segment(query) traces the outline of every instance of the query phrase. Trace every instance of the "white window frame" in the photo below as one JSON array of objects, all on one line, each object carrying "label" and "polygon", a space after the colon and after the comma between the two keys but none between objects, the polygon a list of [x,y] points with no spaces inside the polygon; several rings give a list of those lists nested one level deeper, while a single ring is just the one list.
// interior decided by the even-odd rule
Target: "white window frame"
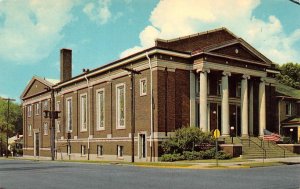
[{"label": "white window frame", "polygon": [[292,103],[288,101],[284,102],[286,103],[286,116],[291,116],[292,114]]},{"label": "white window frame", "polygon": [[86,145],[81,145],[81,156],[86,156]]},{"label": "white window frame", "polygon": [[59,133],[60,133],[60,121],[56,120],[56,132]]},{"label": "white window frame", "polygon": [[[141,80],[140,78],[140,96],[143,96],[147,95],[147,79],[146,78],[142,78]],[[143,90],[144,88],[143,82],[145,82],[145,91]]]},{"label": "white window frame", "polygon": [[30,117],[32,116],[32,105],[28,105],[30,106],[27,106],[27,116]]},{"label": "white window frame", "polygon": [[40,114],[40,103],[38,101],[35,105],[35,114],[38,115]]},{"label": "white window frame", "polygon": [[[66,131],[68,132],[72,132],[73,123],[72,116],[73,118],[72,103],[72,97],[68,97],[70,98],[66,98]],[[69,110],[68,104],[69,100],[71,102],[70,104],[70,108]]]},{"label": "white window frame", "polygon": [[124,154],[124,146],[120,145],[117,145],[117,157],[119,158],[123,158]]},{"label": "white window frame", "polygon": [[[83,132],[87,131],[88,115],[88,98],[87,93],[85,93],[80,95],[80,131]],[[84,100],[83,102],[84,97],[86,101],[85,108],[83,104]],[[85,120],[85,124],[84,121],[84,119]],[[85,119],[84,118],[85,115]]]},{"label": "white window frame", "polygon": [[48,100],[45,100],[43,103],[43,109],[46,110],[48,109],[48,104],[49,106]]},{"label": "white window frame", "polygon": [[222,94],[222,80],[218,80],[217,85],[217,96],[221,96]]},{"label": "white window frame", "polygon": [[[103,88],[96,90],[96,119],[97,123],[96,128],[97,131],[104,130],[105,130],[105,89]],[[103,109],[103,117],[102,124],[101,126],[100,111],[101,107],[102,105]],[[100,100],[100,96],[101,92],[103,96],[103,104],[101,105],[100,102],[101,102]]]},{"label": "white window frame", "polygon": [[97,145],[97,157],[102,157],[103,155],[103,145]]},{"label": "white window frame", "polygon": [[60,101],[57,101],[56,106],[56,111],[60,111]]},{"label": "white window frame", "polygon": [[43,124],[43,133],[44,135],[48,135],[48,124],[49,123],[45,122]]},{"label": "white window frame", "polygon": [[32,125],[30,123],[28,126],[28,136],[32,136]]},{"label": "white window frame", "polygon": [[72,154],[71,147],[70,145],[67,145],[67,155],[71,155]]},{"label": "white window frame", "polygon": [[[119,129],[125,129],[126,127],[126,87],[125,83],[121,83],[117,85],[116,86],[116,128]],[[119,102],[120,104],[120,102],[118,90],[121,87],[123,87],[124,93],[124,102],[123,106],[124,104],[123,110],[124,108],[124,125],[120,125],[120,111],[119,113],[120,107],[119,109],[120,105]]]}]

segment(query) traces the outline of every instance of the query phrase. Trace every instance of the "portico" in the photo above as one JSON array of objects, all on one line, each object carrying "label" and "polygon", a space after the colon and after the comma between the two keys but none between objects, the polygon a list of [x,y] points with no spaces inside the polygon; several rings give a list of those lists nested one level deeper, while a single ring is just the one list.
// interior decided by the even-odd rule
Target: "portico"
[{"label": "portico", "polygon": [[[218,69],[210,63],[204,62],[201,68],[196,70],[194,77],[200,81],[196,83],[198,91],[194,90],[196,94],[199,98],[195,100],[199,110],[197,113],[200,115],[194,117],[199,122],[198,126],[204,131],[211,131],[218,128],[221,132],[221,136],[225,137],[230,135],[230,127],[235,127],[235,135],[245,137],[256,135],[263,136],[263,131],[266,127],[266,100],[265,79],[267,72],[251,70],[246,68],[234,69],[230,69],[230,66],[224,65],[222,69]],[[254,86],[259,89],[254,90]],[[254,119],[255,115],[259,119]],[[259,100],[254,100],[253,98],[257,98]],[[254,113],[258,111],[258,115]],[[257,127],[254,130],[254,125]]]}]

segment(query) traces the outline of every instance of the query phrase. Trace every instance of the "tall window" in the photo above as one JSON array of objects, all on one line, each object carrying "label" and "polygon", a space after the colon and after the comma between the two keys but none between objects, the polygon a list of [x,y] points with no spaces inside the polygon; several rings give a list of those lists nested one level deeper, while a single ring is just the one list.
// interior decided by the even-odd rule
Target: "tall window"
[{"label": "tall window", "polygon": [[117,145],[117,156],[119,157],[123,157],[123,153],[124,147],[119,145]]},{"label": "tall window", "polygon": [[48,135],[48,124],[49,123],[45,122],[43,128],[44,126],[44,135]]},{"label": "tall window", "polygon": [[116,94],[116,104],[117,112],[116,110],[117,116],[116,114],[117,120],[117,128],[125,128],[125,86],[124,84],[120,84],[115,87],[117,87]]},{"label": "tall window", "polygon": [[236,88],[236,97],[241,97],[241,82],[238,82]]},{"label": "tall window", "polygon": [[81,156],[85,156],[86,154],[86,146],[85,145],[81,145]]},{"label": "tall window", "polygon": [[56,132],[59,133],[60,131],[60,121],[56,120]]},{"label": "tall window", "polygon": [[87,96],[88,95],[84,94],[80,96],[80,115],[81,127],[81,131],[86,131],[87,129]]},{"label": "tall window", "polygon": [[27,113],[28,117],[31,117],[32,113],[32,105],[29,105],[27,108]]},{"label": "tall window", "polygon": [[66,111],[67,109],[66,114],[66,128],[67,126],[66,130],[71,132],[72,130],[72,100],[70,97],[68,100],[67,98]]},{"label": "tall window", "polygon": [[103,146],[101,145],[97,145],[97,154],[98,158],[99,156],[103,156]]},{"label": "tall window", "polygon": [[60,111],[60,101],[57,101],[56,106],[56,111]]},{"label": "tall window", "polygon": [[104,130],[105,118],[105,108],[104,110],[105,104],[104,89],[101,89],[97,91],[96,99],[97,107],[97,130]]},{"label": "tall window", "polygon": [[292,114],[292,103],[290,102],[286,102],[286,116],[291,116]]},{"label": "tall window", "polygon": [[142,79],[140,81],[140,96],[143,96],[147,94],[147,82],[146,78]]},{"label": "tall window", "polygon": [[28,136],[32,136],[32,125],[28,125]]},{"label": "tall window", "polygon": [[36,102],[35,109],[35,114],[38,115],[39,115],[40,111],[40,106],[39,101],[37,104]]},{"label": "tall window", "polygon": [[43,105],[43,109],[46,110],[48,109],[48,100],[47,100],[45,101],[44,101]]}]

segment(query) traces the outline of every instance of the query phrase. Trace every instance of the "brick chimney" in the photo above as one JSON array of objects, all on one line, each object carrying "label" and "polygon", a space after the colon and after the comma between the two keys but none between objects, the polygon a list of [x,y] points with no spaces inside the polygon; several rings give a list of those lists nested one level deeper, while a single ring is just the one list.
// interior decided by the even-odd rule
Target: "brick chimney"
[{"label": "brick chimney", "polygon": [[72,77],[72,50],[70,49],[66,49],[64,48],[60,50],[60,81],[63,82],[71,79]]}]

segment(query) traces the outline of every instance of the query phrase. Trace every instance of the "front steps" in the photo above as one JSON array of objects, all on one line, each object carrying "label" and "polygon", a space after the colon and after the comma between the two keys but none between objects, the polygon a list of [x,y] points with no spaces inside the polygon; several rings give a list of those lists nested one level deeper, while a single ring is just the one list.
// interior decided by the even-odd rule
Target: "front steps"
[{"label": "front steps", "polygon": [[[298,155],[291,152],[289,150],[279,146],[273,142],[263,141],[257,137],[250,137],[250,141],[248,137],[246,138],[240,137],[242,138],[236,137],[233,138],[233,142],[235,144],[242,144],[242,152],[243,158],[248,159],[253,159],[272,158],[276,158],[293,157],[297,157]],[[223,139],[226,144],[231,144],[232,142],[232,141],[231,137],[227,137]]]}]

